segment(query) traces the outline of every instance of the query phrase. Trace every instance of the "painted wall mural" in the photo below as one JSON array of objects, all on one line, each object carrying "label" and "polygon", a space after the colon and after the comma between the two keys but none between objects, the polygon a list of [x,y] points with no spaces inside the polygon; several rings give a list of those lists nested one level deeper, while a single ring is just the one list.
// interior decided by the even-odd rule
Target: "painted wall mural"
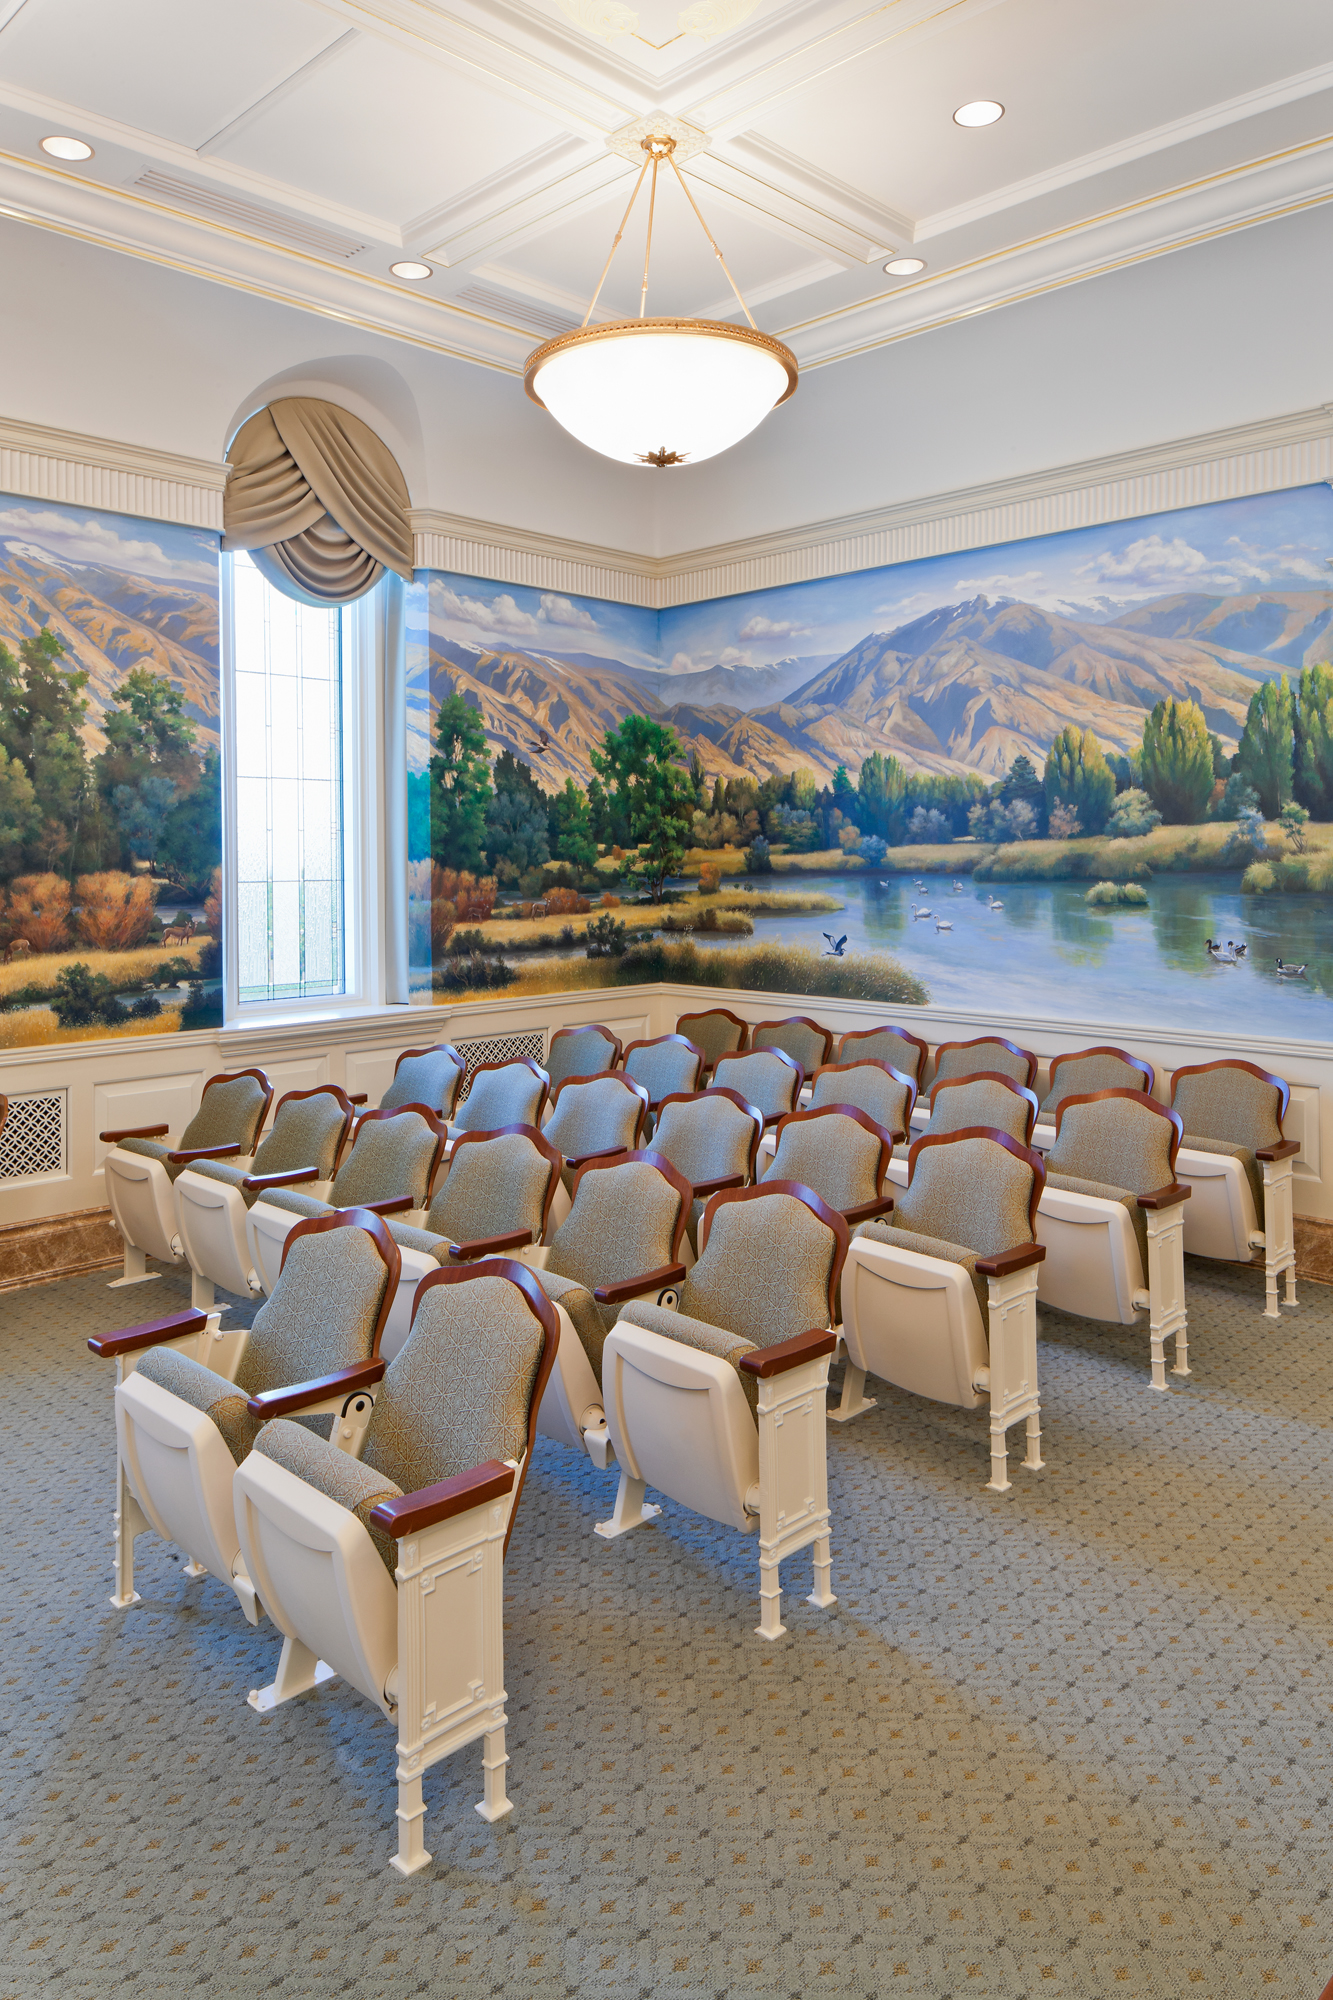
[{"label": "painted wall mural", "polygon": [[757,988],[1151,1026],[1176,1023],[1300,1040],[1329,1034],[1333,969],[1333,492],[1321,484],[656,612],[443,574],[418,580],[411,601],[409,764],[414,980],[419,993],[552,990],[666,978]]},{"label": "painted wall mural", "polygon": [[0,494],[0,1048],[211,1026],[221,1021],[221,819],[218,542],[209,532]]}]

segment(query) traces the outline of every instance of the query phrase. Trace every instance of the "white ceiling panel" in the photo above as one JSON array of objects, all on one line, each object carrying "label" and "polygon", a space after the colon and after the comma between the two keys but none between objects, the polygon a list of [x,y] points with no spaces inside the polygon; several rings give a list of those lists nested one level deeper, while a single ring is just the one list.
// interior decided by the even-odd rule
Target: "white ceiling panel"
[{"label": "white ceiling panel", "polygon": [[275,179],[318,190],[340,202],[403,222],[454,196],[528,152],[561,135],[555,123],[480,85],[472,74],[390,42],[367,36],[354,39],[219,145],[219,156]]},{"label": "white ceiling panel", "polygon": [[112,0],[30,0],[0,32],[0,79],[194,148],[346,31],[326,10],[301,0]]}]

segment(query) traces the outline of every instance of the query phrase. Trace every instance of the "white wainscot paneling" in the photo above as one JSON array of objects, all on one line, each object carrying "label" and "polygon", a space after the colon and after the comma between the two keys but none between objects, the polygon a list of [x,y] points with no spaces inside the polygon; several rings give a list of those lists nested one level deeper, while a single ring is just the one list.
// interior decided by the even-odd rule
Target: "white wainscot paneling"
[{"label": "white wainscot paneling", "polygon": [[170,1138],[178,1139],[197,1109],[205,1079],[198,1068],[178,1073],[95,1083],[93,1093],[96,1168],[99,1172],[108,1149],[100,1137],[101,1132],[167,1123]]},{"label": "white wainscot paneling", "polygon": [[[351,1096],[366,1092],[368,1106],[376,1106],[392,1081],[401,1049],[381,1048],[348,1050],[345,1060],[345,1088]],[[430,1046],[426,1040],[411,1041],[407,1046]]]},{"label": "white wainscot paneling", "polygon": [[278,1102],[289,1092],[314,1090],[329,1081],[329,1063],[326,1056],[298,1059],[261,1061],[253,1066],[263,1068],[273,1088],[274,1095],[267,1122],[270,1127]]},{"label": "white wainscot paneling", "polygon": [[1320,1153],[1320,1090],[1314,1085],[1294,1084],[1292,1088],[1290,1104],[1283,1122],[1284,1135],[1300,1144],[1301,1152],[1293,1159],[1293,1174],[1295,1178],[1318,1182],[1321,1178]]}]

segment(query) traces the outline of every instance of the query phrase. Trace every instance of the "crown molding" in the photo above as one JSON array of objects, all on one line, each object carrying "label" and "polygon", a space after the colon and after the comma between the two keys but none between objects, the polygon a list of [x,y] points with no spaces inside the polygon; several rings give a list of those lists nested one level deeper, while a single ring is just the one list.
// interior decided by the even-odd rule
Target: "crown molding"
[{"label": "crown molding", "polygon": [[[411,511],[416,567],[658,609],[1322,481],[1333,483],[1333,403],[1260,421],[703,548],[655,557],[423,508]],[[0,492],[221,531],[226,465],[0,417]]]}]

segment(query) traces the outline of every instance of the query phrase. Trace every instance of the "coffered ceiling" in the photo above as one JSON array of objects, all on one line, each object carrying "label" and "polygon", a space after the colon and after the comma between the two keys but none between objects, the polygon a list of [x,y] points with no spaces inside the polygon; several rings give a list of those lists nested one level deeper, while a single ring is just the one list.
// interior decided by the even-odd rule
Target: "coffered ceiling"
[{"label": "coffered ceiling", "polygon": [[[660,127],[676,134],[687,181],[760,325],[788,341],[808,368],[1097,273],[1333,198],[1333,14],[1320,0],[780,0],[190,0],[0,0],[0,212],[495,367],[518,371],[534,342],[580,322],[634,183],[640,133]],[[667,175],[657,195],[648,312],[734,316],[736,304],[678,185]],[[597,309],[597,319],[637,313],[647,213],[642,196]],[[998,100],[1005,115],[984,129],[960,128],[952,113],[973,99]],[[49,159],[39,141],[70,134],[95,148],[82,164]],[[389,266],[408,257],[431,265],[426,282],[401,282]],[[921,274],[894,278],[882,266],[905,255],[925,260]],[[1236,234],[1237,285],[1244,285],[1245,237]]]}]

